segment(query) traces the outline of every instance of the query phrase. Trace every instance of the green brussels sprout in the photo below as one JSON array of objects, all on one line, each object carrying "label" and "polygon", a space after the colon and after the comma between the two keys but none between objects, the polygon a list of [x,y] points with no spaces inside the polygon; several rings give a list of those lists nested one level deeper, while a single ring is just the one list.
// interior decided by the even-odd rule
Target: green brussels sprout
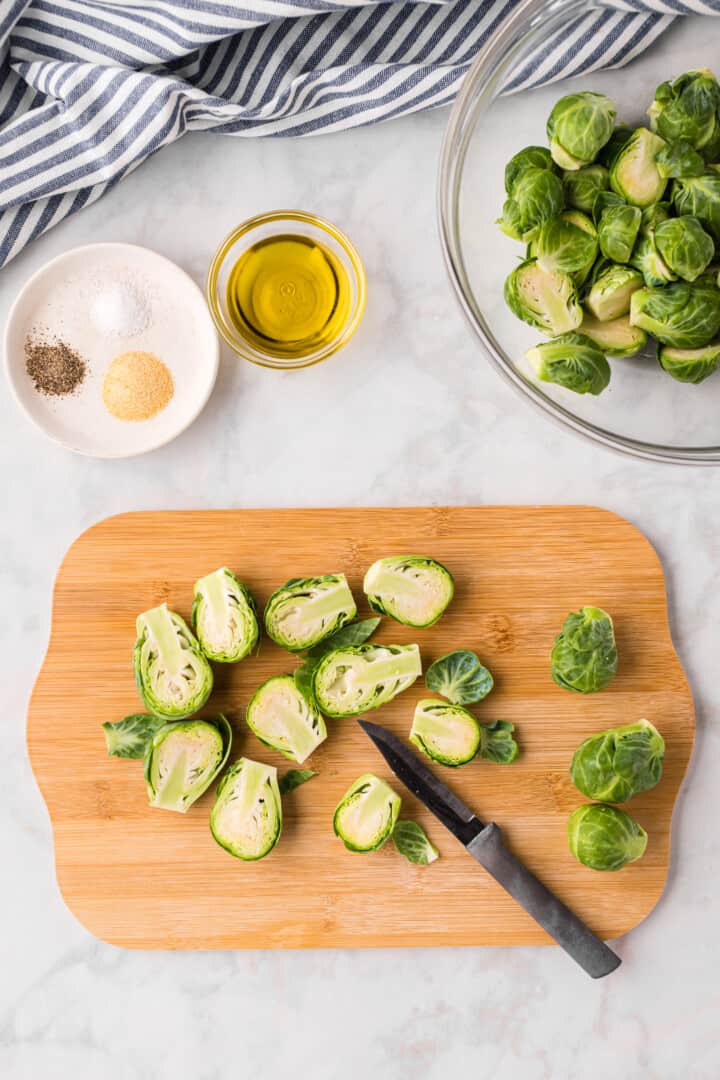
[{"label": "green brussels sprout", "polygon": [[206,703],[213,686],[212,670],[195,637],[181,616],[169,610],[166,603],[140,614],[137,619],[137,638],[133,655],[134,671],[139,694],[146,708],[155,715],[168,719],[183,719],[198,711]]},{"label": "green brussels sprout", "polygon": [[516,181],[525,170],[530,167],[557,173],[557,167],[553,161],[550,152],[546,147],[538,146],[528,146],[516,153],[510,160],[505,168],[505,189],[508,195],[512,195]]},{"label": "green brussels sprout", "polygon": [[545,272],[538,264],[536,259],[527,259],[516,267],[506,279],[504,290],[505,301],[510,309],[519,319],[553,337],[576,329],[582,321],[582,309],[579,302],[577,288],[570,275],[557,272]]},{"label": "green brussels sprout", "polygon": [[716,371],[720,362],[720,344],[716,343],[695,349],[680,349],[662,345],[658,346],[658,360],[663,370],[679,382],[694,384],[699,384]]},{"label": "green brussels sprout", "polygon": [[536,233],[542,222],[563,210],[564,202],[562,182],[558,176],[547,169],[528,166],[519,173],[514,182],[512,193],[504,203],[502,217],[497,219],[502,231],[511,238],[528,242]]},{"label": "green brussels sprout", "polygon": [[614,103],[604,95],[591,92],[580,92],[565,96],[555,103],[547,123],[547,135],[553,160],[564,170],[576,170],[593,162],[612,135],[616,114]]},{"label": "green brussels sprout", "polygon": [[354,716],[387,703],[414,683],[422,672],[419,648],[414,644],[404,646],[369,644],[335,649],[324,656],[313,672],[313,697],[322,712],[333,719]]},{"label": "green brussels sprout", "polygon": [[551,653],[551,672],[553,680],[564,689],[579,693],[589,693],[601,690],[608,686],[615,676],[617,669],[617,653],[612,619],[604,610],[587,605],[579,611],[571,613],[566,617],[561,631],[556,638]]},{"label": "green brussels sprout", "polygon": [[333,820],[334,833],[341,839],[348,850],[360,853],[375,851],[382,847],[394,831],[401,805],[401,799],[388,784],[373,774],[367,773],[358,778],[346,792],[335,809]]},{"label": "green brussels sprout", "polygon": [[714,242],[712,237],[705,231],[697,218],[690,216],[683,216],[662,221],[654,227],[654,239],[656,247],[666,266],[679,277],[690,282],[695,281],[705,270],[714,257]]},{"label": "green brussels sprout", "polygon": [[612,264],[601,264],[598,269],[585,300],[585,306],[592,315],[601,322],[614,320],[630,311],[631,296],[643,286],[643,278],[640,272],[627,266]]},{"label": "green brussels sprout", "polygon": [[706,168],[704,159],[687,140],[681,139],[675,142],[668,143],[656,156],[656,165],[661,175],[667,178],[682,178],[702,175]]},{"label": "green brussels sprout", "polygon": [[565,201],[567,206],[589,214],[593,212],[594,203],[598,194],[606,190],[609,185],[609,172],[603,165],[595,164],[586,166],[576,171],[564,171],[562,179]]},{"label": "green brussels sprout", "polygon": [[625,145],[633,135],[633,129],[625,123],[621,123],[615,127],[608,141],[605,145],[599,152],[596,159],[597,163],[609,169],[618,153]]},{"label": "green brussels sprout", "polygon": [[633,325],[641,327],[663,344],[684,349],[700,348],[710,343],[720,329],[720,290],[713,286],[677,282],[660,288],[644,288],[633,294],[631,302],[630,320]]},{"label": "green brussels sprout", "polygon": [[641,225],[642,212],[639,207],[629,205],[616,196],[617,201],[605,199],[614,193],[607,192],[598,197],[596,205],[600,211],[598,221],[597,232],[600,251],[605,258],[614,263],[627,263],[631,256]]},{"label": "green brussels sprout", "polygon": [[275,768],[247,758],[240,758],[226,773],[217,789],[215,801],[210,814],[210,830],[215,841],[231,855],[244,861],[256,861],[266,856],[278,842],[282,829],[282,802]]},{"label": "green brussels sprout", "polygon": [[661,779],[665,746],[663,738],[654,726],[646,719],[636,723],[617,727],[602,732],[583,741],[574,754],[570,768],[570,778],[578,790],[592,800],[611,803],[622,802],[655,786]]},{"label": "green brussels sprout", "polygon": [[641,274],[646,287],[658,287],[676,280],[676,276],[663,260],[658,251],[655,241],[654,228],[649,227],[641,229],[629,262],[631,266]]},{"label": "green brussels sprout", "polygon": [[425,676],[425,684],[428,689],[441,695],[454,704],[464,705],[477,703],[489,694],[494,684],[493,678],[488,669],[484,667],[475,653],[468,650],[456,650],[439,658],[430,665]]},{"label": "green brussels sprout", "polygon": [[165,719],[149,714],[132,714],[116,722],[107,722],[102,725],[105,737],[108,755],[124,758],[137,759],[143,758],[148,744],[154,733],[166,723]]},{"label": "green brussels sprout", "polygon": [[623,358],[632,357],[642,350],[647,343],[647,334],[641,328],[632,326],[629,319],[629,315],[623,315],[613,320],[602,322],[596,319],[592,315],[586,314],[580,329],[583,335],[590,338],[602,351],[605,355],[617,358]]},{"label": "green brussels sprout", "polygon": [[580,333],[570,333],[536,345],[525,354],[539,380],[561,386],[576,393],[598,395],[608,386],[611,374],[609,365],[603,353],[591,339]]},{"label": "green brussels sprout", "polygon": [[321,576],[289,580],[271,595],[265,607],[264,617],[266,632],[275,643],[293,652],[309,649],[353,619],[357,613],[355,602],[344,574],[327,574]]},{"label": "green brussels sprout", "polygon": [[449,767],[458,767],[473,760],[480,748],[481,738],[481,728],[476,718],[462,706],[450,704],[433,699],[424,699],[417,703],[409,736],[410,741],[432,760]]},{"label": "green brussels sprout", "polygon": [[514,724],[508,721],[495,721],[489,724],[481,725],[481,744],[478,754],[480,758],[500,764],[510,764],[519,756],[519,747],[513,736]]},{"label": "green brussels sprout", "polygon": [[308,701],[297,686],[293,675],[273,676],[264,682],[255,692],[249,702],[246,711],[246,722],[259,741],[301,764],[327,737],[326,725],[322,716]]},{"label": "green brussels sprout", "polygon": [[661,175],[655,160],[656,156],[665,146],[663,139],[644,128],[638,128],[614,158],[610,171],[610,187],[629,203],[644,208],[661,200],[667,184],[667,178]]},{"label": "green brussels sprout", "polygon": [[397,820],[392,832],[392,841],[398,852],[407,858],[409,862],[419,865],[429,865],[439,857],[439,853],[427,836],[423,828],[418,823],[408,820]]},{"label": "green brussels sprout", "polygon": [[599,871],[615,871],[640,858],[645,852],[647,845],[647,833],[628,813],[614,806],[589,804],[577,808],[570,816],[568,823],[568,840],[570,851],[579,862],[592,869]]},{"label": "green brussels sprout", "polygon": [[641,229],[653,229],[660,223],[669,219],[672,215],[672,204],[666,201],[662,201],[653,204],[647,207],[642,210]]},{"label": "green brussels sprout", "polygon": [[246,587],[229,568],[223,567],[197,581],[194,586],[194,601],[192,611],[192,624],[205,655],[216,662],[236,662],[248,656],[257,645],[259,638],[259,629],[254,600]]},{"label": "green brussels sprout", "polygon": [[689,215],[697,218],[705,229],[713,238],[717,247],[720,247],[720,172],[710,168],[699,177],[688,177],[675,180],[673,186],[673,205],[677,214],[681,216]]},{"label": "green brussels sprout", "polygon": [[227,763],[232,741],[232,731],[226,719],[221,713],[215,721],[194,719],[167,723],[155,732],[147,745],[144,757],[144,774],[150,806],[183,813],[205,792]]},{"label": "green brussels sprout", "polygon": [[598,239],[594,224],[583,214],[575,209],[562,213],[544,222],[529,247],[529,256],[537,258],[537,265],[545,272],[559,272],[575,276],[583,280],[591,270],[598,252]]},{"label": "green brussels sprout", "polygon": [[657,88],[654,101],[648,110],[652,129],[668,141],[686,140],[708,160],[713,160],[720,150],[720,88],[713,74],[707,69],[688,71],[673,82],[664,82]]},{"label": "green brussels sprout", "polygon": [[372,610],[390,617],[403,624],[417,628],[429,627],[439,619],[453,598],[454,582],[451,573],[440,563],[429,557],[409,555],[385,557],[375,561],[365,574],[363,588]]},{"label": "green brussels sprout", "polygon": [[302,664],[295,671],[293,676],[296,686],[312,707],[316,706],[313,685],[314,672],[323,657],[335,649],[359,645],[368,640],[376,630],[381,621],[380,617],[373,617],[348,624],[324,639],[307,653]]}]

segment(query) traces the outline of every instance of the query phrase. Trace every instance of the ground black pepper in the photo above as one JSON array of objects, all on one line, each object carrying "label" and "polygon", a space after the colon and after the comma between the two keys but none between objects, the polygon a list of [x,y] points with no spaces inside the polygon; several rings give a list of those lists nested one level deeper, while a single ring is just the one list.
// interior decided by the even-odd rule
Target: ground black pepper
[{"label": "ground black pepper", "polygon": [[62,341],[28,337],[25,343],[26,370],[32,380],[37,391],[49,396],[63,396],[74,393],[84,380],[87,370],[86,362],[75,349]]}]

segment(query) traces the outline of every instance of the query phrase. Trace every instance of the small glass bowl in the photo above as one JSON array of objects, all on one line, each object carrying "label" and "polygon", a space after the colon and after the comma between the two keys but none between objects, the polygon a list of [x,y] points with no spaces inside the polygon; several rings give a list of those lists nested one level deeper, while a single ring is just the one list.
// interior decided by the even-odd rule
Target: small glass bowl
[{"label": "small glass bowl", "polygon": [[[206,283],[206,298],[213,319],[219,333],[236,355],[262,366],[284,370],[303,368],[323,361],[347,344],[361,321],[366,301],[366,276],[359,253],[347,237],[331,223],[313,214],[302,211],[281,210],[256,216],[239,225],[222,241],[211,262]],[[241,335],[229,317],[227,299],[228,277],[242,253],[259,241],[278,235],[302,236],[318,242],[332,252],[346,271],[350,292],[348,315],[337,334],[314,352],[295,357],[282,356],[261,350],[251,341]]]}]

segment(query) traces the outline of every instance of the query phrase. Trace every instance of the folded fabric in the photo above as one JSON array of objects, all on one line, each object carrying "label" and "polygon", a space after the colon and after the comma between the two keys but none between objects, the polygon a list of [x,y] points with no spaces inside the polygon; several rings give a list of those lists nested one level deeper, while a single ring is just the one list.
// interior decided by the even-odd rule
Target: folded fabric
[{"label": "folded fabric", "polygon": [[[449,103],[477,53],[517,0],[450,0],[377,3],[369,0],[5,0],[0,5],[0,266],[59,221],[96,200],[153,153],[186,132],[211,129],[234,136],[307,135],[370,123]],[[679,12],[720,12],[720,0],[632,0],[589,11],[564,27],[561,37],[523,66],[507,89],[514,91],[629,61],[658,36]]]}]

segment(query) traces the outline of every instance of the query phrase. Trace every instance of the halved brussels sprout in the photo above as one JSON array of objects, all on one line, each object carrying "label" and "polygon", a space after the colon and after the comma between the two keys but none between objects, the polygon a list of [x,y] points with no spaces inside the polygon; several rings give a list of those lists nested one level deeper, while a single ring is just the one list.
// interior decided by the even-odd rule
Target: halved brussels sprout
[{"label": "halved brussels sprout", "polygon": [[612,803],[622,802],[655,786],[661,779],[665,746],[663,738],[650,722],[643,719],[636,723],[613,728],[586,739],[575,752],[570,767],[571,780],[581,793],[593,800]]},{"label": "halved brussels sprout", "polygon": [[575,170],[592,163],[613,134],[616,112],[613,102],[604,95],[591,92],[579,92],[562,97],[554,106],[547,123],[547,134],[553,159],[563,170]]},{"label": "halved brussels sprout", "polygon": [[504,290],[505,301],[513,313],[520,319],[532,326],[552,336],[562,334],[576,329],[582,321],[582,312],[575,283],[569,274],[543,271],[536,259],[528,259],[518,265],[506,279]]},{"label": "halved brussels sprout", "polygon": [[481,739],[480,724],[472,714],[461,706],[450,704],[433,699],[425,699],[418,702],[409,736],[410,741],[431,759],[446,766],[457,767],[470,762],[476,755],[480,747]]},{"label": "halved brussels sprout", "polygon": [[709,167],[700,177],[688,177],[675,180],[673,186],[673,203],[676,213],[681,216],[690,215],[696,217],[701,223],[703,227],[713,238],[717,246],[720,246],[720,173],[714,167]]},{"label": "halved brussels sprout", "polygon": [[562,182],[556,174],[545,168],[539,168],[529,165],[520,172],[513,181],[512,192],[504,203],[502,215],[498,222],[503,232],[511,238],[527,242],[532,238],[543,221],[563,210],[564,200]]},{"label": "halved brussels sprout", "polygon": [[246,722],[260,741],[300,764],[327,738],[326,726],[323,718],[317,710],[311,706],[297,686],[292,675],[272,676],[256,690],[246,708]]},{"label": "halved brussels sprout", "polygon": [[601,322],[589,314],[585,314],[580,330],[583,335],[590,338],[606,355],[616,358],[625,358],[634,356],[647,345],[647,334],[639,327],[632,326],[628,314],[609,321]]},{"label": "halved brussels sprout", "polygon": [[477,703],[489,694],[494,684],[493,678],[489,670],[483,666],[476,654],[469,650],[456,650],[439,658],[430,665],[426,672],[425,683],[428,689],[440,694],[454,704],[464,705]]},{"label": "halved brussels sprout", "polygon": [[570,816],[568,823],[568,841],[570,850],[577,860],[589,868],[600,871],[615,871],[640,858],[645,852],[647,845],[647,833],[628,813],[614,806],[590,804],[577,808]]},{"label": "halved brussels sprout", "polygon": [[536,258],[538,266],[545,272],[559,272],[578,276],[582,281],[591,270],[598,251],[598,242],[597,233],[591,221],[578,210],[561,213],[543,223],[529,248],[529,255]]},{"label": "halved brussels sprout", "polygon": [[353,619],[357,613],[355,602],[344,574],[328,574],[322,576],[290,580],[272,594],[267,603],[264,615],[265,627],[269,637],[277,644],[293,652],[309,649]]},{"label": "halved brussels sprout", "polygon": [[183,719],[198,711],[206,703],[213,686],[212,670],[195,637],[181,616],[169,610],[166,603],[140,614],[137,619],[137,637],[133,657],[135,678],[141,699],[149,711],[166,719]]},{"label": "halved brussels sprout", "polygon": [[657,88],[654,101],[648,110],[652,129],[671,142],[682,139],[688,141],[695,149],[700,150],[708,160],[713,160],[720,151],[720,88],[712,72],[705,68],[684,73],[673,82],[664,82]]},{"label": "halved brussels sprout", "polygon": [[196,581],[194,588],[194,601],[192,611],[192,623],[204,653],[208,658],[217,662],[236,662],[248,656],[257,645],[259,638],[259,629],[254,600],[246,586],[226,566]]},{"label": "halved brussels sprout", "polygon": [[516,182],[520,176],[529,167],[546,170],[556,174],[557,168],[548,149],[541,146],[528,146],[516,153],[510,160],[505,168],[505,189],[508,195],[512,194]]},{"label": "halved brussels sprout", "polygon": [[417,628],[425,628],[437,622],[452,600],[454,592],[454,582],[451,573],[440,563],[429,557],[410,555],[385,557],[375,561],[365,574],[363,588],[372,610],[389,616],[399,622]]},{"label": "halved brussels sprout", "polygon": [[240,758],[227,772],[218,787],[210,818],[210,830],[217,843],[233,856],[244,861],[255,861],[264,857],[272,850],[280,838],[282,827],[282,804],[275,768],[246,758]]},{"label": "halved brussels sprout", "polygon": [[665,264],[679,277],[687,281],[693,282],[702,274],[713,259],[715,245],[712,237],[706,232],[697,218],[688,215],[659,222],[654,229],[654,238],[657,249]]},{"label": "halved brussels sprout", "polygon": [[565,334],[550,341],[541,343],[528,350],[526,355],[538,379],[555,384],[579,394],[600,394],[609,384],[611,373],[609,365],[603,353],[591,339],[580,333]]},{"label": "halved brussels sprout", "polygon": [[401,799],[388,784],[373,774],[369,773],[358,778],[347,791],[335,809],[333,823],[335,834],[341,839],[348,850],[362,853],[378,850],[391,837],[401,806]]},{"label": "halved brussels sprout", "polygon": [[105,736],[108,755],[124,758],[139,759],[143,758],[148,744],[154,733],[166,723],[165,719],[149,714],[132,714],[116,722],[107,722],[102,725]]},{"label": "halved brussels sprout", "polygon": [[610,187],[629,203],[644,208],[661,200],[667,184],[667,178],[661,174],[656,162],[656,156],[665,146],[665,141],[642,126],[636,130],[615,157],[610,168]]},{"label": "halved brussels sprout", "polygon": [[332,718],[354,716],[385,704],[414,683],[421,673],[420,651],[417,645],[383,645],[368,644],[334,650],[323,657],[313,674],[313,690],[315,701],[323,713]]},{"label": "halved brussels sprout", "polygon": [[588,214],[592,213],[597,195],[607,189],[609,185],[609,172],[603,165],[596,164],[587,166],[575,171],[564,171],[562,181],[566,204],[570,207],[580,210]]},{"label": "halved brussels sprout", "polygon": [[589,693],[601,690],[608,686],[616,675],[618,658],[612,619],[608,613],[596,607],[586,606],[579,611],[571,613],[566,617],[561,631],[556,638],[551,653],[551,672],[553,680],[564,689],[579,693]]},{"label": "halved brussels sprout", "polygon": [[221,713],[216,720],[187,720],[168,723],[155,732],[147,746],[144,759],[144,773],[149,801],[151,806],[184,813],[208,788],[227,762],[232,742],[232,731],[226,719]]},{"label": "halved brussels sprout", "polygon": [[707,346],[720,330],[720,290],[712,286],[677,282],[661,288],[644,288],[633,294],[631,303],[630,320],[633,325],[641,327],[663,344],[682,349],[695,349]]},{"label": "halved brussels sprout", "polygon": [[682,349],[665,346],[658,346],[658,360],[663,370],[678,381],[685,383],[699,384],[715,372],[720,364],[720,344],[716,343],[695,349]]},{"label": "halved brussels sprout", "polygon": [[615,263],[627,263],[631,256],[641,225],[642,213],[639,207],[626,204],[618,195],[612,200],[608,197],[615,194],[608,192],[599,197],[596,204],[599,211],[598,228],[598,240],[601,253],[607,259]]},{"label": "halved brussels sprout", "polygon": [[706,167],[703,157],[695,150],[690,142],[684,139],[669,143],[656,155],[656,165],[661,175],[670,178],[683,178],[703,175]]},{"label": "halved brussels sprout", "polygon": [[599,267],[585,300],[585,306],[595,318],[602,322],[616,319],[630,311],[631,298],[634,293],[643,287],[643,278],[640,272],[627,266],[610,264]]}]

